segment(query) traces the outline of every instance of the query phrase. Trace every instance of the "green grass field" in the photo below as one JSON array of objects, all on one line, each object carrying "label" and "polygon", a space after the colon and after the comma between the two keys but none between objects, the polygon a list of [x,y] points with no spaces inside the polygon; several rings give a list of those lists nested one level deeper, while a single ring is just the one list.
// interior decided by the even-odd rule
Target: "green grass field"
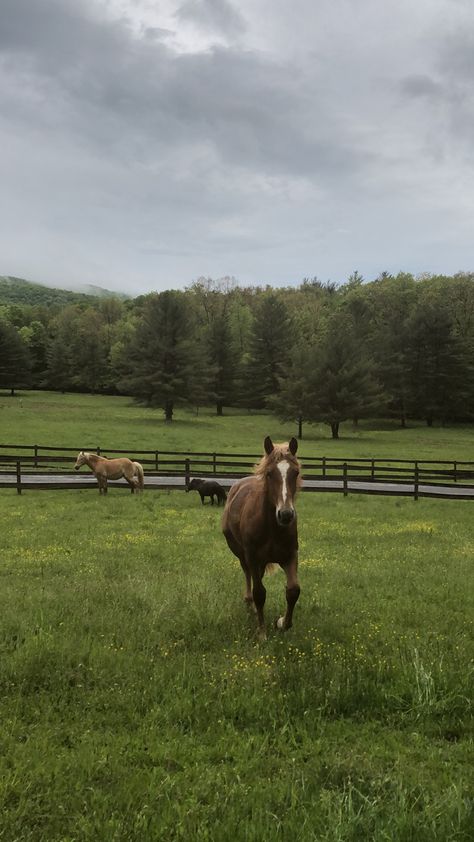
[{"label": "green grass field", "polygon": [[[162,411],[137,406],[127,397],[100,396],[43,392],[24,392],[13,398],[0,392],[0,443],[87,448],[136,450],[147,449],[261,453],[263,438],[269,433],[275,441],[286,440],[297,432],[295,424],[279,422],[276,418],[265,414],[228,410],[222,418],[217,418],[212,408],[201,409],[198,415],[188,410],[178,409],[171,424],[164,424]],[[350,422],[341,425],[340,440],[331,440],[329,428],[325,424],[305,425],[299,451],[307,456],[427,459],[474,461],[474,426],[429,427],[419,422],[411,422],[407,429],[401,429],[395,421],[361,421],[355,430]]]},{"label": "green grass field", "polygon": [[[0,492],[0,841],[7,842],[145,842],[159,840],[366,842],[472,842],[474,823],[473,706],[474,676],[474,545],[471,502],[302,494],[298,499],[301,595],[293,629],[284,636],[270,627],[284,604],[284,575],[266,577],[268,641],[256,644],[255,620],[242,603],[243,574],[220,533],[221,509],[201,504],[197,493],[149,492],[139,496],[111,486],[107,498],[95,491]],[[1,398],[1,440],[73,446],[80,440],[139,448],[168,437],[169,448],[202,447],[210,434],[212,445],[259,452],[263,432],[282,439],[289,430],[262,416],[180,416],[171,431],[155,413],[134,407],[125,399],[45,395],[29,394],[16,406]],[[406,432],[414,449],[418,437],[430,459],[452,438],[458,459],[467,458],[469,429],[398,430],[350,430],[336,447],[367,447],[365,436],[388,449],[391,432],[397,445]],[[303,448],[333,443],[314,432]]]}]

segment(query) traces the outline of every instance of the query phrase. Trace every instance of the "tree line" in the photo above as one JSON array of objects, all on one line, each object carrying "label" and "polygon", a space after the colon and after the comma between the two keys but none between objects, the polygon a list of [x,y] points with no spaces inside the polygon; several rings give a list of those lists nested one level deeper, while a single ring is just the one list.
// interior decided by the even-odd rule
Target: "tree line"
[{"label": "tree line", "polygon": [[474,420],[474,274],[462,273],[446,276],[382,273],[376,280],[366,281],[355,271],[346,283],[338,285],[307,278],[298,287],[241,287],[232,279],[201,278],[182,291],[169,290],[132,299],[88,297],[71,303],[0,303],[0,388],[26,388],[125,394],[148,406],[161,408],[167,421],[171,421],[176,405],[187,404],[197,408],[214,403],[218,416],[230,405],[250,410],[270,409],[283,420],[297,421],[301,438],[304,423],[326,422],[336,439],[342,420],[394,416],[405,426],[409,418],[426,420],[427,424]]}]

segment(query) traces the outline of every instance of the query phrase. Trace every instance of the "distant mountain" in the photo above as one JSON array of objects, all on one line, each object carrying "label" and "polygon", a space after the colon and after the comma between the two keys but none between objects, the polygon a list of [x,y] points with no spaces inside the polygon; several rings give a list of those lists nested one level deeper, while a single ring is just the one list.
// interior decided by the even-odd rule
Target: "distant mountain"
[{"label": "distant mountain", "polygon": [[82,291],[76,291],[45,286],[41,284],[10,276],[0,276],[0,304],[13,304],[37,306],[64,306],[68,304],[93,303],[97,298],[114,297],[124,300],[130,297],[120,293],[115,293],[96,286],[85,286]]},{"label": "distant mountain", "polygon": [[101,287],[94,285],[83,285],[77,291],[91,296],[104,298],[105,297],[115,297],[124,300],[131,298],[128,294],[111,291]]}]

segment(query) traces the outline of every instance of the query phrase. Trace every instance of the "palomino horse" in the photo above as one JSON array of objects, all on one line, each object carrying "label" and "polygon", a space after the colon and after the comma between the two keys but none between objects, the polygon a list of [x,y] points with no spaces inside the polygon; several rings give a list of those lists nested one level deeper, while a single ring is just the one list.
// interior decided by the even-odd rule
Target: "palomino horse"
[{"label": "palomino horse", "polygon": [[300,482],[300,466],[296,456],[297,440],[293,437],[288,444],[274,445],[268,435],[264,441],[265,455],[256,467],[254,475],[237,481],[230,490],[223,516],[222,528],[230,549],[238,557],[246,579],[245,601],[255,607],[258,619],[258,631],[260,639],[265,639],[264,606],[267,593],[262,581],[267,565],[279,564],[287,576],[286,593],[287,608],[285,614],[277,619],[276,627],[285,631],[291,627],[294,607],[301,593],[297,577],[298,553],[297,522],[294,501]]},{"label": "palomino horse", "polygon": [[78,455],[75,465],[77,471],[82,465],[87,464],[97,478],[100,494],[107,494],[107,488],[108,480],[117,480],[123,477],[128,483],[131,488],[131,492],[139,491],[143,491],[144,483],[144,472],[141,464],[133,461],[126,457],[110,459],[92,453],[81,451]]}]

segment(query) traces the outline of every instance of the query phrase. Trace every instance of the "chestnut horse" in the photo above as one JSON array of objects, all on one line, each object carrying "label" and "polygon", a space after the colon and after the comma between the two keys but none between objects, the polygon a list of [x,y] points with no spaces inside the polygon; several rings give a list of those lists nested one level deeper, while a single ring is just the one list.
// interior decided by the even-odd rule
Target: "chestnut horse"
[{"label": "chestnut horse", "polygon": [[82,465],[87,464],[97,478],[100,494],[107,494],[107,488],[108,480],[117,480],[123,477],[128,483],[131,488],[131,493],[138,491],[143,491],[144,483],[144,472],[141,464],[133,461],[126,457],[110,459],[88,452],[80,451],[74,467],[77,471]]},{"label": "chestnut horse", "polygon": [[265,640],[264,609],[266,590],[262,581],[266,568],[272,564],[278,564],[286,574],[286,613],[275,621],[277,629],[288,630],[292,625],[293,610],[301,592],[297,577],[298,555],[297,521],[294,500],[300,484],[300,466],[296,456],[297,440],[293,437],[288,444],[274,445],[268,435],[264,441],[265,455],[255,469],[255,475],[238,480],[230,490],[223,516],[222,529],[230,549],[238,557],[246,579],[245,601],[249,604],[253,604],[257,613],[259,638]]}]

